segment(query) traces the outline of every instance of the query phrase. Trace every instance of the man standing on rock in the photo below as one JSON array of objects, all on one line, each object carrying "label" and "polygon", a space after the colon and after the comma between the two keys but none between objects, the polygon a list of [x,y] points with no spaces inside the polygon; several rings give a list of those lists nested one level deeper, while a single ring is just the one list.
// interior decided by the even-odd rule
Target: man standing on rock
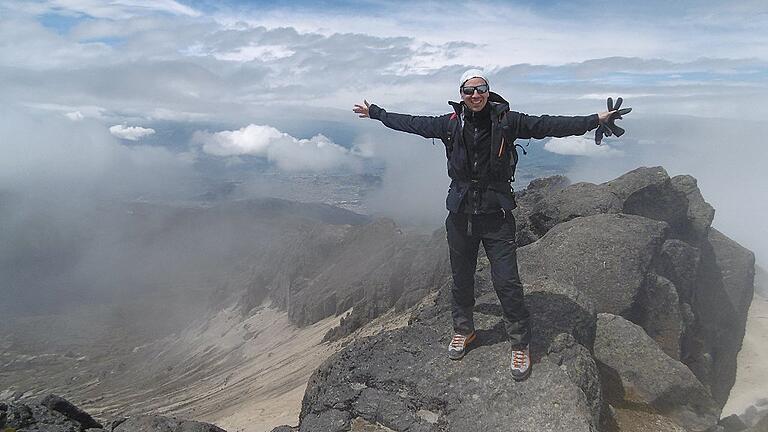
[{"label": "man standing on rock", "polygon": [[429,138],[440,138],[445,145],[451,182],[446,202],[449,213],[446,222],[447,235],[453,279],[452,294],[452,313],[454,334],[448,347],[448,354],[451,359],[460,360],[476,337],[473,318],[473,309],[475,304],[474,281],[479,245],[481,241],[491,264],[493,286],[500,300],[506,331],[512,345],[511,371],[514,380],[525,380],[531,372],[529,316],[517,267],[514,218],[511,212],[516,206],[511,184],[517,159],[514,140],[520,138],[562,137],[581,134],[607,124],[617,116],[615,109],[588,116],[532,116],[509,110],[509,104],[500,96],[490,91],[489,82],[483,71],[472,69],[464,73],[458,82],[462,102],[449,102],[454,112],[440,116],[415,116],[388,112],[374,104],[355,105],[353,111],[361,117],[379,120],[387,127]]}]

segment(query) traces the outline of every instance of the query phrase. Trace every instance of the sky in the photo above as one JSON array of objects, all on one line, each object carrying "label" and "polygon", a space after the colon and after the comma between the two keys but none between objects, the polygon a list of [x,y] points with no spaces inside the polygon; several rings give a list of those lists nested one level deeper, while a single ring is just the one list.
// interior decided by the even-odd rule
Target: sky
[{"label": "sky", "polygon": [[589,135],[534,143],[537,152],[566,155],[574,160],[565,173],[574,181],[604,182],[638,166],[664,166],[671,175],[690,174],[697,178],[705,198],[717,209],[715,226],[757,252],[759,261],[768,262],[768,230],[762,216],[768,209],[764,122],[768,107],[768,3],[763,1],[591,2],[521,1],[422,2],[364,1],[321,2],[170,0],[0,0],[0,192],[13,195],[33,209],[54,209],[73,218],[94,199],[177,198],[190,195],[213,162],[223,172],[252,164],[282,172],[360,172],[371,166],[384,167],[382,190],[372,196],[371,208],[396,218],[421,217],[437,223],[445,214],[443,203],[447,180],[443,149],[426,140],[389,131],[375,121],[358,119],[350,110],[364,98],[389,110],[435,116],[449,111],[446,101],[457,98],[458,77],[469,67],[486,70],[492,89],[505,97],[515,110],[535,114],[587,115],[604,109],[606,96],[622,96],[634,111],[621,122],[628,134],[596,148]]}]

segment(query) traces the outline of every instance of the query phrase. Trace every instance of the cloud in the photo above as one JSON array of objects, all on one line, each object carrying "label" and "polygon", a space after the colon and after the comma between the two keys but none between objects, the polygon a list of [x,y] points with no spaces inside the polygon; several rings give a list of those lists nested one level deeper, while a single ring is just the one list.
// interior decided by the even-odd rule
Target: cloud
[{"label": "cloud", "polygon": [[151,128],[145,128],[137,126],[133,127],[124,125],[114,125],[109,128],[110,133],[115,136],[119,138],[132,141],[136,141],[143,137],[151,135],[157,132]]},{"label": "cloud", "polygon": [[325,136],[319,134],[307,139],[297,139],[271,126],[251,124],[238,130],[211,133],[200,131],[196,132],[192,141],[201,145],[204,152],[211,155],[224,157],[249,155],[263,157],[276,164],[279,168],[289,171],[321,171],[339,168],[355,166],[360,159],[360,155],[334,143]]},{"label": "cloud", "polygon": [[69,112],[65,113],[66,117],[73,121],[79,121],[84,119],[84,115],[79,111],[73,111],[75,112]]},{"label": "cloud", "polygon": [[599,146],[595,144],[594,140],[579,136],[561,138],[552,138],[544,144],[544,149],[550,152],[563,155],[569,155],[595,157],[607,157],[620,156],[624,154],[621,150],[615,149],[604,143]]},{"label": "cloud", "polygon": [[144,15],[154,12],[168,13],[173,15],[200,16],[200,12],[190,7],[173,0],[114,0],[107,2],[100,0],[50,0],[42,3],[39,8],[62,14],[81,14],[96,18],[117,19],[123,19],[139,15]]}]

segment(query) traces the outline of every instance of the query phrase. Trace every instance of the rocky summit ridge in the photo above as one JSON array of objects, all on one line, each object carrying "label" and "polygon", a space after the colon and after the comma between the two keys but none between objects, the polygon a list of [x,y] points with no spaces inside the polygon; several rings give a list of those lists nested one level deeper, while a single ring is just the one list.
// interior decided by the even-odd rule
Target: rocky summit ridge
[{"label": "rocky summit ridge", "polygon": [[481,255],[476,274],[478,340],[462,361],[450,362],[445,351],[450,334],[450,278],[443,278],[438,290],[412,309],[408,326],[354,342],[325,362],[312,376],[304,397],[299,425],[278,427],[272,432],[289,431],[519,431],[727,431],[720,423],[720,414],[735,380],[736,362],[754,289],[754,255],[710,226],[715,210],[705,202],[692,176],[670,177],[662,167],[639,168],[605,184],[569,183],[563,176],[537,180],[517,195],[520,208],[515,209],[519,263],[533,322],[533,374],[526,382],[514,382],[509,374],[510,348],[504,335],[500,307],[493,291],[488,260]]}]

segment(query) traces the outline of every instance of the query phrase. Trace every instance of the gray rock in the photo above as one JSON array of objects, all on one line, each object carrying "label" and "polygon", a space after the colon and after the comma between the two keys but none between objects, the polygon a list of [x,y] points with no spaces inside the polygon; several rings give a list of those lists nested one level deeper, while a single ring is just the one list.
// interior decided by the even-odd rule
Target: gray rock
[{"label": "gray rock", "polygon": [[691,303],[696,287],[696,277],[699,270],[700,257],[700,253],[698,249],[681,240],[675,239],[669,239],[663,244],[659,258],[656,265],[656,270],[658,274],[670,280],[675,286],[681,302]]},{"label": "gray rock", "polygon": [[714,250],[717,265],[720,269],[725,291],[741,322],[746,322],[747,315],[754,292],[755,266],[755,257],[753,253],[714,228],[709,231],[708,239]]},{"label": "gray rock", "polygon": [[697,185],[697,180],[691,176],[687,175],[679,175],[671,178],[671,183],[672,187],[685,195],[688,201],[687,220],[688,222],[683,235],[688,238],[696,242],[707,237],[715,212],[711,205],[705,201]]},{"label": "gray rock", "polygon": [[690,431],[705,431],[716,424],[719,417],[719,407],[706,389],[686,366],[666,355],[650,337],[638,326],[618,316],[607,314],[599,314],[594,354],[600,368],[600,377],[603,384],[603,394],[607,401],[615,406],[635,406],[639,409],[649,409],[670,418]]},{"label": "gray rock", "polygon": [[11,403],[7,404],[6,418],[2,427],[15,429],[21,431],[60,432],[79,432],[83,430],[82,425],[60,413],[38,403],[34,402],[28,403]]},{"label": "gray rock", "polygon": [[581,324],[561,325],[568,328],[554,335],[542,329],[551,310],[576,311],[565,287],[560,289],[563,294],[554,294],[555,284],[531,291],[528,297],[535,330],[533,346],[534,368],[532,376],[523,383],[515,383],[509,373],[510,353],[500,318],[501,312],[493,292],[479,297],[475,316],[478,340],[462,361],[451,361],[447,358],[446,349],[451,336],[450,315],[446,313],[416,321],[410,326],[354,342],[323,364],[310,379],[302,406],[300,431],[349,431],[356,419],[396,431],[459,431],[466,432],[496,430],[537,431],[596,431],[595,415],[600,398],[595,386],[598,381],[596,367],[589,365],[589,350],[576,343],[573,333],[590,333],[577,329]]},{"label": "gray rock", "polygon": [[618,197],[607,188],[601,185],[583,182],[574,184],[562,190],[543,197],[541,201],[535,205],[534,210],[529,216],[531,229],[539,238],[557,224],[579,217],[607,213],[619,213],[622,208],[622,204]]},{"label": "gray rock", "polygon": [[569,333],[561,333],[554,340],[548,349],[548,356],[550,360],[564,370],[574,384],[583,391],[589,403],[593,424],[600,424],[600,418],[603,401],[602,392],[599,380],[598,368],[589,350],[578,343]]},{"label": "gray rock", "polygon": [[708,239],[701,242],[699,248],[701,256],[695,295],[691,306],[696,317],[696,326],[687,337],[684,361],[704,384],[709,387],[714,398],[723,406],[735,381],[737,360],[746,327],[747,311],[753,295],[754,283],[754,254],[726,237],[714,229],[710,229]]},{"label": "gray rock", "polygon": [[518,206],[513,212],[516,223],[516,241],[519,246],[524,246],[537,240],[542,234],[534,232],[531,222],[530,217],[533,212],[541,209],[541,201],[550,195],[556,193],[570,185],[570,181],[566,177],[557,175],[549,177],[536,179],[530,182],[527,188],[514,194]]},{"label": "gray rock", "polygon": [[679,299],[675,285],[666,278],[653,274],[649,274],[646,287],[642,294],[643,298],[640,302],[640,316],[637,321],[650,337],[655,340],[662,350],[676,361],[681,358],[681,342],[684,322],[681,311]]},{"label": "gray rock", "polygon": [[112,432],[226,432],[226,431],[214,425],[206,423],[193,421],[183,420],[161,416],[151,415],[144,415],[130,418],[121,423],[114,428]]},{"label": "gray rock", "polygon": [[766,413],[758,420],[756,424],[749,429],[747,430],[750,432],[768,432],[768,413]]},{"label": "gray rock", "polygon": [[551,279],[570,285],[587,294],[594,302],[597,312],[608,312],[631,317],[654,257],[667,237],[667,224],[638,216],[617,214],[613,215],[598,215],[579,218],[556,226],[537,242],[519,249],[518,253],[521,276],[524,280],[532,275],[547,276]]},{"label": "gray rock", "polygon": [[66,417],[80,424],[84,428],[102,428],[102,425],[95,420],[87,413],[61,397],[53,394],[50,394],[41,399],[40,404],[54,411],[61,413]]},{"label": "gray rock", "polygon": [[649,168],[641,167],[627,173],[618,178],[603,184],[622,201],[622,213],[639,215],[652,219],[667,222],[674,231],[679,231],[687,225],[688,201],[685,194],[674,187],[666,171],[661,167],[655,167]]},{"label": "gray rock", "polygon": [[294,234],[275,249],[255,271],[253,291],[258,293],[267,290],[274,304],[287,310],[291,321],[300,326],[309,325],[327,317],[337,315],[354,307],[353,316],[340,327],[330,332],[326,340],[333,340],[348,334],[392,307],[402,310],[413,305],[450,275],[444,230],[438,230],[432,235],[404,233],[392,220],[380,219],[368,224],[344,226],[316,226]]},{"label": "gray rock", "polygon": [[718,424],[723,427],[725,432],[740,432],[746,430],[748,426],[736,415],[734,414],[719,420]]},{"label": "gray rock", "polygon": [[756,264],[755,269],[755,293],[765,298],[768,298],[768,272],[761,266]]}]

